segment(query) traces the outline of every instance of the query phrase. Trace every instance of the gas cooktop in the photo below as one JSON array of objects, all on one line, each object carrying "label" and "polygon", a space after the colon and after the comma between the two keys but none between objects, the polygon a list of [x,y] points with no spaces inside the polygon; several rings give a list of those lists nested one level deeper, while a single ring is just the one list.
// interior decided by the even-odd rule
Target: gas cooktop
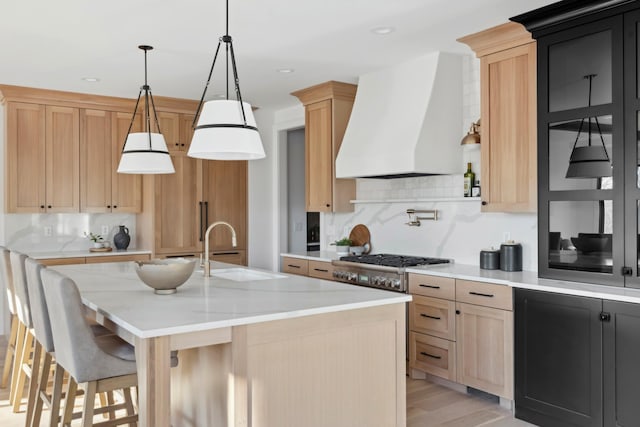
[{"label": "gas cooktop", "polygon": [[376,265],[399,268],[433,264],[450,263],[449,259],[422,257],[387,254],[373,254],[371,255],[347,256],[340,257],[340,261],[350,262],[362,264]]}]

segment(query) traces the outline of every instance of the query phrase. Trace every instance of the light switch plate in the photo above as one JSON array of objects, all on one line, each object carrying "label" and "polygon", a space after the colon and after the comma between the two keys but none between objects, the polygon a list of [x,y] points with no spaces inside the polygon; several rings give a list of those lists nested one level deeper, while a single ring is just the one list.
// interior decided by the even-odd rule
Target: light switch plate
[{"label": "light switch plate", "polygon": [[103,237],[109,234],[109,226],[105,225],[102,225],[101,230],[101,235],[103,235]]},{"label": "light switch plate", "polygon": [[44,236],[47,237],[51,237],[52,235],[52,226],[44,226]]}]

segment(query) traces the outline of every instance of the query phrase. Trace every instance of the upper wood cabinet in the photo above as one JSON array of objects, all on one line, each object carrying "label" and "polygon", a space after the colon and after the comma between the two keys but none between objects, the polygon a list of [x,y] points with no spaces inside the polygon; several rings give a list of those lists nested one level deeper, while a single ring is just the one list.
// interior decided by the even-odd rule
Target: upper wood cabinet
[{"label": "upper wood cabinet", "polygon": [[[6,105],[6,212],[13,213],[135,212],[141,211],[141,177],[137,175],[123,175],[116,172],[123,143],[129,127],[134,100],[73,93],[0,85],[0,97]],[[137,120],[133,130],[140,130],[140,125]]]},{"label": "upper wood cabinet", "polygon": [[339,150],[353,106],[357,85],[331,81],[291,93],[298,97],[305,107],[305,169],[306,191],[306,210],[312,212],[347,212],[355,210],[350,201],[356,194],[355,179],[336,179],[335,174],[335,160]]},{"label": "upper wood cabinet", "polygon": [[188,151],[193,134],[192,124],[195,115],[163,111],[158,111],[157,114],[161,132],[165,137],[169,152],[186,152]]},{"label": "upper wood cabinet", "polygon": [[537,208],[537,191],[536,72],[536,43],[522,25],[510,22],[457,40],[469,45],[480,60],[481,102],[481,158],[482,212],[535,212]]}]

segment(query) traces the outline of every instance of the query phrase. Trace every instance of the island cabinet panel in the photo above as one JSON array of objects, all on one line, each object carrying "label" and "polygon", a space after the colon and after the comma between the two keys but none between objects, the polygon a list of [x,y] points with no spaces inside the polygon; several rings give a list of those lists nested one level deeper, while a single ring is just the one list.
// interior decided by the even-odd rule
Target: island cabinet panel
[{"label": "island cabinet panel", "polygon": [[536,70],[536,43],[523,26],[514,22],[510,22],[461,38],[457,40],[470,46],[480,60],[481,110],[481,164],[482,212],[535,212],[537,208],[537,143],[536,120],[537,115]]},{"label": "island cabinet panel", "polygon": [[105,255],[101,256],[79,257],[54,258],[44,259],[38,259],[38,262],[44,265],[51,266],[59,265],[82,264],[107,263],[112,262],[141,261],[145,261],[150,259],[150,254],[124,254],[122,255]]},{"label": "island cabinet panel", "polygon": [[235,425],[243,425],[242,420],[251,419],[251,426],[298,426],[315,427],[338,426],[406,426],[406,409],[404,364],[405,332],[405,316],[404,303],[371,308],[303,317],[292,320],[266,322],[233,329],[232,352],[235,358],[233,370],[236,386],[234,411]]},{"label": "island cabinet panel", "polygon": [[294,258],[290,257],[282,257],[282,271],[286,273],[295,274],[300,275],[307,276],[309,272],[309,261],[305,259]]},{"label": "island cabinet panel", "polygon": [[165,253],[200,252],[202,247],[202,215],[199,208],[202,197],[202,160],[190,158],[184,152],[171,155],[175,170],[175,174],[164,174],[155,176],[155,252],[161,254]]},{"label": "island cabinet panel", "polygon": [[6,126],[6,201],[5,206],[8,213],[20,213],[45,212],[46,197],[45,154],[45,106],[43,105],[15,102],[9,102],[6,108],[7,119]]},{"label": "island cabinet panel", "polygon": [[44,265],[49,266],[62,265],[81,264],[85,264],[85,257],[69,257],[65,258],[59,258],[41,259],[37,261]]}]

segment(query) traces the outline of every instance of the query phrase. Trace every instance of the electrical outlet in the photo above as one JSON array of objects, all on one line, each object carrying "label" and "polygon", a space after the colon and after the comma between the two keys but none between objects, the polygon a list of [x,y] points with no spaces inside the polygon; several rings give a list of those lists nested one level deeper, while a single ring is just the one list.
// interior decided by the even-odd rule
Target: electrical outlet
[{"label": "electrical outlet", "polygon": [[503,233],[503,242],[508,242],[510,239],[511,241],[510,232],[506,231],[504,232]]},{"label": "electrical outlet", "polygon": [[101,228],[101,235],[103,235],[103,237],[109,234],[109,226],[105,225],[102,225]]},{"label": "electrical outlet", "polygon": [[45,226],[44,229],[44,236],[47,237],[51,237],[52,235],[52,227],[50,226]]}]

